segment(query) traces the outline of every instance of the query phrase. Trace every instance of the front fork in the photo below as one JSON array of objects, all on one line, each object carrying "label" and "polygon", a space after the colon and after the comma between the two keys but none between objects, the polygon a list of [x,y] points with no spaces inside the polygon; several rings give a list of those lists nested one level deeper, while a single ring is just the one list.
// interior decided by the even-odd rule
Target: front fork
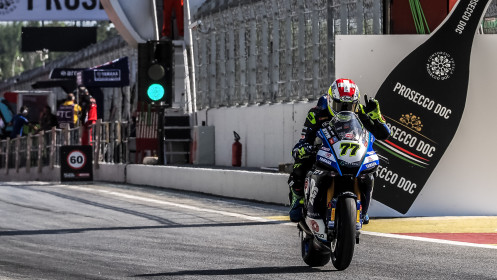
[{"label": "front fork", "polygon": [[[337,198],[334,198],[335,184],[335,180],[334,177],[330,186],[327,191],[327,217],[329,217],[328,222],[328,236],[333,240],[336,232],[335,229],[336,212]],[[362,215],[361,195],[359,187],[359,180],[356,176],[354,179],[353,186],[354,193],[356,197],[356,230],[359,231],[362,227],[363,218]],[[357,234],[356,240],[358,244],[359,238]]]}]

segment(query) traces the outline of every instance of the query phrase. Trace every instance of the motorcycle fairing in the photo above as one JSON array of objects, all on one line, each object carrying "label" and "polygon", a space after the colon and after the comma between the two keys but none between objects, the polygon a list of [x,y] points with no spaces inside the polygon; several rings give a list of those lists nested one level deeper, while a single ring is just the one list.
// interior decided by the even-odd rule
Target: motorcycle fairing
[{"label": "motorcycle fairing", "polygon": [[329,125],[325,126],[318,131],[317,135],[321,140],[322,144],[320,149],[317,154],[316,160],[321,163],[332,168],[338,172],[340,176],[343,176],[343,167],[349,175],[351,173],[357,177],[362,173],[372,172],[379,164],[379,159],[374,150],[373,145],[375,138],[370,132],[365,129],[355,114],[351,112],[343,112],[338,114],[331,120]]},{"label": "motorcycle fairing", "polygon": [[375,138],[371,132],[368,132],[369,134],[368,140],[369,138],[367,150],[363,160],[361,164],[361,167],[356,175],[357,178],[362,172],[367,171],[373,171],[379,164],[379,158],[373,148],[373,144],[376,139]]},{"label": "motorcycle fairing", "polygon": [[342,173],[339,165],[338,164],[334,150],[330,144],[330,142],[331,142],[335,141],[333,139],[330,135],[329,139],[325,135],[329,135],[329,131],[324,132],[322,128],[318,132],[318,137],[321,138],[323,144],[317,154],[317,161],[318,161],[331,167],[336,170],[339,174],[342,177]]}]

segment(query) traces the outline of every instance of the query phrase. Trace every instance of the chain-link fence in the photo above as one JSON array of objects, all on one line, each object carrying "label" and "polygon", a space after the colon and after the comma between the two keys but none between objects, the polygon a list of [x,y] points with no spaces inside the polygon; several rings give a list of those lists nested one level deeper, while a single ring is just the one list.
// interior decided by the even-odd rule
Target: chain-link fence
[{"label": "chain-link fence", "polygon": [[263,103],[286,102],[318,98],[328,86],[334,75],[334,37],[328,34],[381,34],[381,13],[382,7],[380,1],[367,0],[355,1],[299,0],[284,0],[280,1],[262,0],[260,1],[211,1],[199,13],[197,18],[202,22],[201,26],[194,30],[194,44],[197,90],[197,107],[203,108]]},{"label": "chain-link fence", "polygon": [[283,0],[279,1],[263,0],[261,1],[210,1],[200,10],[197,18],[202,22],[201,26],[194,30],[194,51],[197,88],[197,105],[199,109],[213,107],[265,103],[285,102],[317,99],[329,85],[330,81],[334,76],[334,34],[382,34],[381,17],[382,6],[380,1],[369,0],[351,1],[303,0]]},{"label": "chain-link fence", "polygon": [[[335,77],[335,34],[384,34],[384,1],[376,0],[224,0],[208,0],[199,10],[195,19],[200,21],[201,25],[193,30],[193,37],[197,92],[197,108],[202,109],[223,106],[231,106],[264,103],[286,102],[317,99],[324,92]],[[484,33],[497,33],[497,0],[493,0],[488,9],[483,25]]]}]

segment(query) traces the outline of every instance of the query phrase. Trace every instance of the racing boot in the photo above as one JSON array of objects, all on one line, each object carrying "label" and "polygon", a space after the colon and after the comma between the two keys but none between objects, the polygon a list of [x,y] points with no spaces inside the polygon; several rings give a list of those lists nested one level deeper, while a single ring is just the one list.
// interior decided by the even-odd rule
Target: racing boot
[{"label": "racing boot", "polygon": [[369,224],[370,219],[368,213],[369,208],[371,200],[374,184],[374,178],[372,174],[370,174],[363,178],[360,182],[361,196],[362,212],[363,220],[363,224]]},{"label": "racing boot", "polygon": [[369,224],[370,219],[368,214],[366,213],[367,214],[363,214],[363,224]]},{"label": "racing boot", "polygon": [[291,194],[290,203],[290,207],[289,216],[291,221],[297,223],[303,219],[303,209],[304,199],[303,195],[300,195],[296,193],[296,191],[291,188],[290,189],[290,196]]},{"label": "racing boot", "polygon": [[290,206],[289,216],[291,221],[297,223],[303,219],[303,215],[304,195],[303,196],[304,188],[304,182],[296,177],[298,177],[293,174],[291,174],[289,178],[288,183],[290,190],[289,196]]}]

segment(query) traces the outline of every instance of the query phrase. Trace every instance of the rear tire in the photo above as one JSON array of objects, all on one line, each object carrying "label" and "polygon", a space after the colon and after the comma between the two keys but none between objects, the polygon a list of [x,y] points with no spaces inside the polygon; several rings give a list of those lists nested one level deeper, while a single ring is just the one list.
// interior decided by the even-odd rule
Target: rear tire
[{"label": "rear tire", "polygon": [[336,231],[336,238],[332,244],[331,260],[335,268],[339,270],[345,270],[350,264],[353,256],[356,239],[356,218],[357,213],[356,208],[356,200],[351,197],[347,197],[338,201],[335,225]]},{"label": "rear tire", "polygon": [[[314,243],[314,236],[306,234],[305,232],[301,231],[301,246],[302,258],[306,264],[312,267],[317,267],[326,265],[330,261],[331,251],[329,250],[322,250],[318,249]],[[327,244],[328,247],[331,244]]]}]

